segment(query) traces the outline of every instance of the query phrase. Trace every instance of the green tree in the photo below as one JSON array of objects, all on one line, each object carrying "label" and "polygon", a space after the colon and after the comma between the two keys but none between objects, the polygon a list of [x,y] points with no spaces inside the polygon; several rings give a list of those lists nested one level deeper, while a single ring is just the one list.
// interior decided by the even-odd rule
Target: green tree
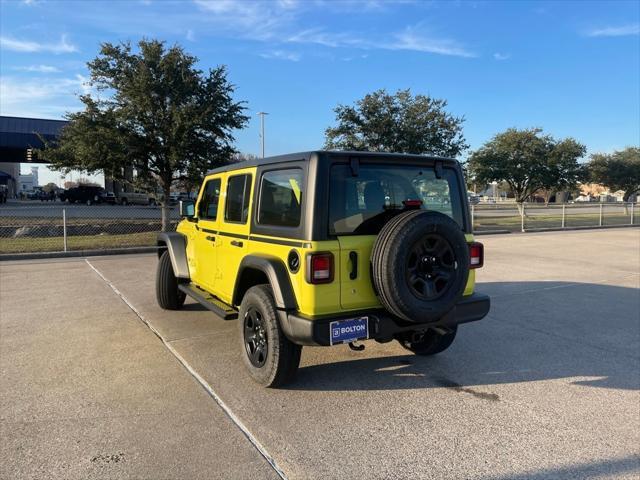
[{"label": "green tree", "polygon": [[352,106],[338,105],[334,110],[336,116],[337,126],[327,128],[325,132],[325,149],[426,154],[450,157],[456,157],[468,147],[463,136],[462,127],[465,118],[451,115],[445,111],[447,100],[435,99],[427,95],[412,95],[410,90],[400,90],[392,95],[382,89],[366,95]]},{"label": "green tree", "polygon": [[610,154],[603,154],[599,153],[591,155],[591,159],[588,165],[590,177],[593,182],[599,183],[607,187],[612,191],[616,191],[620,190],[624,191],[623,200],[628,203],[630,197],[635,193],[640,192],[640,148],[636,147],[628,147],[623,150],[614,152]]},{"label": "green tree", "polygon": [[585,154],[585,147],[571,138],[559,141],[544,133],[538,128],[520,130],[513,128],[497,135],[478,150],[472,153],[469,159],[468,168],[474,180],[480,184],[486,184],[494,181],[507,183],[514,196],[519,208],[536,193],[544,189],[560,189],[569,188],[581,178],[581,168],[577,160]]},{"label": "green tree", "polygon": [[575,189],[579,182],[583,181],[586,177],[586,170],[584,166],[577,161],[586,155],[586,147],[572,138],[567,138],[557,142],[553,142],[552,149],[546,163],[546,170],[542,178],[542,187],[545,191],[545,203],[548,205],[551,195],[560,191]]},{"label": "green tree", "polygon": [[55,191],[59,188],[58,187],[55,183],[51,182],[49,182],[44,187],[43,185],[42,190],[47,193],[54,191]]},{"label": "green tree", "polygon": [[[234,86],[228,82],[224,65],[204,72],[196,67],[197,58],[188,54],[178,45],[166,49],[164,42],[156,40],[143,40],[138,43],[139,52],[133,52],[130,43],[117,44],[103,43],[99,55],[88,66],[93,93],[80,96],[85,110],[67,115],[69,123],[63,130],[57,144],[46,146],[44,154],[54,168],[65,171],[77,169],[91,173],[101,171],[113,178],[127,181],[125,172],[134,169],[138,186],[154,192],[161,187],[164,198],[169,198],[171,183],[201,177],[208,169],[225,164],[233,153],[233,130],[243,128],[248,120],[243,103],[233,101]],[[162,229],[169,229],[169,203],[164,201],[162,211]]]}]

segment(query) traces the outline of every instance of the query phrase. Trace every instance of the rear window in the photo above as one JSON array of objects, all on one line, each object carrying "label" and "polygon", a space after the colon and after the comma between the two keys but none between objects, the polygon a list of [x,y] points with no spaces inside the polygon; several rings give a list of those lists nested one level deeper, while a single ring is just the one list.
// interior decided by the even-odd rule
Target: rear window
[{"label": "rear window", "polygon": [[405,208],[405,200],[420,200],[422,209],[440,212],[452,218],[463,228],[462,204],[455,170],[444,168],[442,178],[438,179],[433,168],[429,167],[402,165],[384,165],[360,164],[358,176],[353,176],[349,165],[335,165],[331,168],[329,229],[331,235],[366,234],[377,234],[385,223],[399,211]]},{"label": "rear window", "polygon": [[290,227],[296,227],[300,225],[302,193],[301,187],[302,183],[302,169],[292,169],[273,171],[267,172],[262,176],[258,216],[258,223],[264,225]]}]

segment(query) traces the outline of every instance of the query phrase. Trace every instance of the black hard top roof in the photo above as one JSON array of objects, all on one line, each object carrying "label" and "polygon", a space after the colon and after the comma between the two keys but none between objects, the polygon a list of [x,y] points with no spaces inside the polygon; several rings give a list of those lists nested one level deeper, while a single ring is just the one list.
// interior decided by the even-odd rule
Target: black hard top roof
[{"label": "black hard top roof", "polygon": [[337,157],[380,158],[418,160],[439,160],[445,163],[457,163],[457,160],[452,158],[424,155],[397,153],[354,151],[343,151],[316,150],[275,156],[233,163],[209,171],[206,175],[236,170],[244,168],[295,161],[308,161],[315,154],[319,159],[327,161]]}]

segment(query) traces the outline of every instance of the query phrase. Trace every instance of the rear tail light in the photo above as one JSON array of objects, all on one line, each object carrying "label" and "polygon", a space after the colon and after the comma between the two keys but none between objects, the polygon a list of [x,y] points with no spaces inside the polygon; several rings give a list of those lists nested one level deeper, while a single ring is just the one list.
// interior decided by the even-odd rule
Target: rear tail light
[{"label": "rear tail light", "polygon": [[315,253],[307,255],[307,282],[313,284],[321,284],[333,282],[334,272],[334,258],[332,253]]},{"label": "rear tail light", "polygon": [[484,253],[483,244],[478,242],[474,242],[469,245],[469,251],[470,261],[469,268],[473,269],[483,267],[483,261]]}]

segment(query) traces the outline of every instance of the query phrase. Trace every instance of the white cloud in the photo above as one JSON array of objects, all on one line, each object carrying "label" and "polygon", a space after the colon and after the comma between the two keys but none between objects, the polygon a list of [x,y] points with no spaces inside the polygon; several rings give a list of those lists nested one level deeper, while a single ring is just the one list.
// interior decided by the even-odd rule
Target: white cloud
[{"label": "white cloud", "polygon": [[92,92],[92,88],[89,82],[89,78],[80,74],[76,74],[75,77],[78,86],[80,87],[82,94],[86,95]]},{"label": "white cloud", "polygon": [[196,40],[194,31],[192,30],[194,29],[188,29],[186,33],[186,39],[191,42],[193,42]]},{"label": "white cloud", "polygon": [[23,66],[13,67],[14,70],[38,73],[57,73],[61,71],[57,67],[46,65],[40,65],[35,65]]},{"label": "white cloud", "polygon": [[442,55],[464,57],[475,57],[476,55],[463,47],[453,40],[444,38],[435,38],[418,33],[421,27],[406,27],[404,31],[395,35],[396,40],[385,47],[392,50],[408,50]]},{"label": "white cloud", "polygon": [[0,111],[1,115],[60,117],[68,110],[80,107],[76,95],[80,93],[87,93],[89,88],[86,82],[86,78],[81,75],[77,75],[73,78],[26,79],[21,77],[0,76],[0,97],[2,101],[0,105]]},{"label": "white cloud", "polygon": [[298,2],[267,2],[255,0],[194,0],[195,4],[206,14],[211,14],[205,19],[216,24],[223,29],[241,31],[244,37],[262,40],[271,39],[287,25],[291,24],[297,11]]},{"label": "white cloud", "polygon": [[335,34],[319,29],[309,29],[285,38],[285,42],[310,43],[334,48],[345,47],[364,49],[376,49],[413,51],[443,55],[465,57],[474,57],[477,56],[453,40],[444,38],[436,38],[419,33],[424,29],[421,25],[407,27],[402,31],[392,35],[390,40],[378,39],[373,40],[363,36],[343,32]]},{"label": "white cloud", "polygon": [[503,61],[508,59],[512,57],[511,56],[510,54],[505,54],[498,52],[497,52],[493,54],[493,58],[498,61]]},{"label": "white cloud", "polygon": [[269,59],[287,60],[288,61],[298,62],[301,58],[301,55],[295,52],[290,52],[282,50],[273,50],[259,54],[262,58]]},{"label": "white cloud", "polygon": [[62,35],[60,41],[56,43],[40,43],[35,41],[23,40],[19,40],[14,38],[3,36],[0,37],[0,48],[8,50],[26,53],[33,53],[44,52],[56,54],[77,52],[78,50],[76,46],[68,42],[66,35]]},{"label": "white cloud", "polygon": [[612,26],[590,30],[587,34],[587,36],[594,37],[607,37],[630,36],[635,36],[640,35],[640,23],[631,24],[618,26]]}]

